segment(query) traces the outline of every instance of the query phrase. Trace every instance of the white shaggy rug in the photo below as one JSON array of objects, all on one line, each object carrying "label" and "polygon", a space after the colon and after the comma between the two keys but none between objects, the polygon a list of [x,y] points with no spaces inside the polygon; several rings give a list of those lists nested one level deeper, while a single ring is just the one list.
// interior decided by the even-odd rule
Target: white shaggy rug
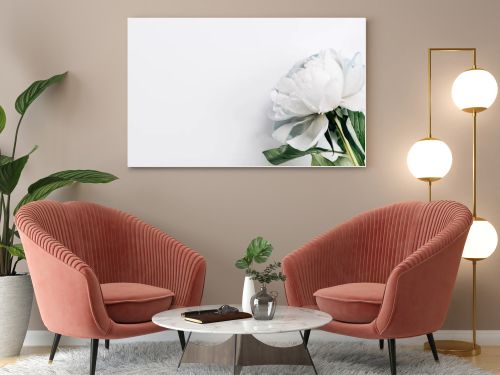
[{"label": "white shaggy rug", "polygon": [[[224,367],[186,364],[177,369],[177,364],[181,352],[178,342],[118,344],[111,342],[110,351],[105,350],[103,345],[100,346],[96,375],[121,375],[125,374],[138,375],[150,375],[227,374],[231,373],[229,369]],[[387,347],[382,351],[375,345],[356,343],[315,342],[308,345],[319,374],[354,375],[377,374],[390,375]],[[4,367],[0,368],[0,374],[29,375],[86,375],[89,370],[89,347],[62,349],[57,352],[53,365],[48,365],[48,355],[30,357]],[[491,375],[488,371],[478,369],[467,362],[455,357],[440,355],[440,363],[435,363],[431,353],[402,346],[397,348],[398,375],[460,375]],[[241,374],[313,374],[312,368],[293,366],[259,366],[257,367],[243,367]]]}]

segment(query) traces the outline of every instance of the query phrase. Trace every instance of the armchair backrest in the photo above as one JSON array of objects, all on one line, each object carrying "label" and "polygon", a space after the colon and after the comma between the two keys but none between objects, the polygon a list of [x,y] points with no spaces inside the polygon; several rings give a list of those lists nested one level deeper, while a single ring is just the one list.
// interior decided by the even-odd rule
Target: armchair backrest
[{"label": "armchair backrest", "polygon": [[345,265],[349,271],[343,273],[347,279],[339,280],[339,283],[356,282],[370,282],[385,283],[392,269],[408,256],[413,250],[408,241],[418,221],[422,205],[418,202],[404,202],[376,209],[357,215],[345,224],[349,226],[350,237],[346,243],[346,249],[350,254],[346,254]]},{"label": "armchair backrest", "polygon": [[126,256],[132,245],[123,231],[126,221],[135,219],[123,212],[88,202],[68,202],[62,203],[54,201],[43,201],[29,207],[29,213],[31,220],[37,224],[39,228],[55,239],[88,265],[94,272],[101,283],[115,282],[125,278],[120,272],[129,274],[126,263],[130,258]]},{"label": "armchair backrest", "polygon": [[463,206],[454,202],[447,201],[421,202],[412,201],[399,203],[365,212],[351,219],[350,224],[354,226],[351,245],[352,256],[350,263],[353,279],[349,282],[370,282],[385,283],[394,268],[419,248],[441,232],[455,221],[464,217],[456,214],[462,213]]}]

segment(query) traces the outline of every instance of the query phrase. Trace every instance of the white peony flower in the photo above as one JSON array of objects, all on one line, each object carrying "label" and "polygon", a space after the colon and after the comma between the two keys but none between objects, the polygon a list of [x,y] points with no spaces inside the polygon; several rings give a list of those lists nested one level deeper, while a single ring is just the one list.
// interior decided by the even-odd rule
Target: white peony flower
[{"label": "white peony flower", "polygon": [[273,136],[276,140],[288,144],[298,150],[305,151],[315,145],[328,129],[328,120],[325,114],[340,106],[355,111],[364,111],[364,96],[363,89],[365,82],[365,69],[359,51],[350,59],[343,58],[333,48],[312,56],[296,66],[284,77],[277,84],[271,93],[271,99],[273,103],[271,119],[275,121]]}]

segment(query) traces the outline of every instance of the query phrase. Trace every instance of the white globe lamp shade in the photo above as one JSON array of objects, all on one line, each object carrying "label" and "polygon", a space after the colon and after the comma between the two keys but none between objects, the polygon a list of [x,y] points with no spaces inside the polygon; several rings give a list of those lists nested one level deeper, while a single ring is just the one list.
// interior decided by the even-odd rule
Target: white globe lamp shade
[{"label": "white globe lamp shade", "polygon": [[415,178],[425,181],[436,181],[444,177],[450,171],[452,164],[452,154],[450,148],[441,140],[433,138],[427,138],[416,142],[410,149],[407,156],[407,164],[410,171]]},{"label": "white globe lamp shade", "polygon": [[493,104],[497,96],[498,90],[497,82],[492,74],[485,70],[481,69],[471,69],[460,74],[455,80],[452,87],[452,98],[456,106],[460,109],[467,112],[480,112],[485,110]]},{"label": "white globe lamp shade", "polygon": [[496,249],[498,241],[498,235],[493,225],[488,221],[482,218],[476,217],[478,218],[474,218],[473,223],[469,231],[462,256],[463,258],[470,259],[484,259],[489,257]]}]

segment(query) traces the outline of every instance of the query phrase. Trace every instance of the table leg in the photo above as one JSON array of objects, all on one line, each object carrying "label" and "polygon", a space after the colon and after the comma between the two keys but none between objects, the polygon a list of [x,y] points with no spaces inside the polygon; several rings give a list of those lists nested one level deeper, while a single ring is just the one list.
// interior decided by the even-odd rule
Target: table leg
[{"label": "table leg", "polygon": [[242,369],[240,365],[238,363],[238,352],[241,340],[239,335],[235,335],[234,338],[234,349],[233,368],[233,375],[240,375],[241,369]]},{"label": "table leg", "polygon": [[198,344],[190,342],[191,334],[188,337],[185,348],[179,362],[179,366],[183,363],[214,363],[233,367],[233,374],[239,375],[242,366],[265,365],[302,365],[311,366],[313,371],[317,375],[317,372],[307,347],[304,337],[301,332],[302,343],[291,347],[277,347],[263,343],[252,335],[234,335],[224,342],[219,344]]},{"label": "table leg", "polygon": [[178,365],[177,367],[178,369],[183,361],[186,350],[187,345],[189,344],[192,333],[190,331],[186,342],[183,348],[182,349],[182,353],[178,363]]}]

